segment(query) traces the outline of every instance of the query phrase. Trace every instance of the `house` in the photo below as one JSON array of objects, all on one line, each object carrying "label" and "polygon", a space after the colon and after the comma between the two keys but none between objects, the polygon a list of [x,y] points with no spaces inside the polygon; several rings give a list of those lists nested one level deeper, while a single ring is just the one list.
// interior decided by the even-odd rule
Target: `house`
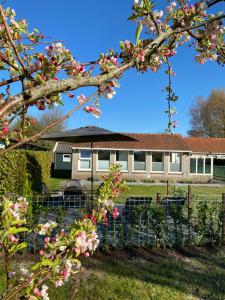
[{"label": "house", "polygon": [[[124,177],[128,179],[142,180],[151,179],[156,181],[165,180],[178,181],[187,180],[207,182],[213,179],[213,175],[214,163],[220,161],[224,170],[225,168],[225,139],[195,138],[184,137],[180,135],[125,133],[136,140],[132,141],[108,142],[107,141],[93,142],[93,164],[94,178],[101,179],[103,174],[107,173],[110,163],[119,163]],[[69,144],[58,142],[54,150],[55,156],[55,170],[67,171],[72,179],[88,179],[91,175],[91,154],[90,143],[83,143]]]},{"label": "house", "polygon": [[225,178],[225,138],[213,138],[193,137],[185,138],[186,142],[190,148],[192,152],[190,159],[190,177],[194,178],[196,175],[199,180],[206,181],[215,177],[221,177]]},{"label": "house", "polygon": [[72,163],[72,145],[67,143],[63,143],[57,142],[53,150],[54,156],[54,160],[53,164],[54,164],[53,170],[53,174],[52,175],[56,177],[66,177],[70,178],[71,177]]}]

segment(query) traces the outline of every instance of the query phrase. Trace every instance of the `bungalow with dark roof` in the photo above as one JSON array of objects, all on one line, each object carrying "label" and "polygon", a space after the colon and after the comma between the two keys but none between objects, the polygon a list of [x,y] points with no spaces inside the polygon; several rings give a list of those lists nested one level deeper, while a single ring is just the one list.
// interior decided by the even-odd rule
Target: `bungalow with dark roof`
[{"label": "bungalow with dark roof", "polygon": [[[106,142],[108,141],[93,142],[93,160],[94,178],[101,179],[104,174],[108,172],[109,167],[111,163],[119,163],[124,177],[128,179],[140,180],[151,179],[156,181],[165,180],[178,181],[187,180],[207,182],[213,179],[213,175],[214,165],[222,162],[224,173],[225,175],[225,138],[200,138],[184,137],[180,135],[126,133],[126,135],[133,137],[135,141]],[[91,164],[91,147],[90,143],[82,143],[70,144],[58,142],[54,148],[55,158],[55,170],[69,172],[71,178],[79,180],[90,178]]]}]

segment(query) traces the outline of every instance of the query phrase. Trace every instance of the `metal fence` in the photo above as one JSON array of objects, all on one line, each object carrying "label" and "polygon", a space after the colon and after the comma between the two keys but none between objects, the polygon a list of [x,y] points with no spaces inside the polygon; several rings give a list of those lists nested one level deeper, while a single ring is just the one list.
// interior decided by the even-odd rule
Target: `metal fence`
[{"label": "metal fence", "polygon": [[[223,243],[225,223],[224,211],[225,203],[225,197],[219,196],[195,196],[191,195],[179,196],[163,196],[158,194],[154,197],[131,197],[127,198],[126,203],[117,205],[120,214],[116,220],[108,213],[109,224],[100,224],[97,228],[101,247],[131,247],[136,246],[149,247],[153,246],[162,247],[180,247],[186,245],[218,245]],[[50,220],[55,221],[63,228],[68,228],[72,222],[77,219],[83,218],[84,213],[91,210],[92,204],[92,194],[85,192],[85,194],[69,195],[58,197],[34,197],[29,199],[30,205],[28,220],[28,224],[31,228],[35,227],[38,223],[43,223]],[[43,238],[33,233],[29,233],[24,237],[28,244],[28,251],[35,252],[43,247]]]}]

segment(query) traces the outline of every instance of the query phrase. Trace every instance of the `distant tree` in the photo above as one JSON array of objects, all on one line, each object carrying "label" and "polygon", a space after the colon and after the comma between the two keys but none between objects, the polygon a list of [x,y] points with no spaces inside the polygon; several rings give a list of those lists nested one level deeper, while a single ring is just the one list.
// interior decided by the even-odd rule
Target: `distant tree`
[{"label": "distant tree", "polygon": [[190,123],[191,125],[191,130],[188,131],[188,134],[191,136],[217,137],[225,137],[225,90],[221,89],[217,89],[212,91],[210,95],[207,99],[200,97],[196,98],[195,102],[191,107],[189,112],[191,117]]},{"label": "distant tree", "polygon": [[[32,136],[37,133],[41,130],[45,128],[49,125],[56,121],[64,115],[64,114],[61,108],[54,108],[43,114],[41,114],[39,118],[35,118],[32,116],[26,116],[26,119],[23,121],[20,119],[15,122],[12,127],[13,129],[17,129],[19,130],[22,126],[23,128],[23,133],[28,137]],[[67,123],[63,122],[58,124],[52,128],[48,129],[47,132],[48,133],[56,131],[62,131],[66,129],[66,124]],[[21,124],[24,123],[26,124]]]},{"label": "distant tree", "polygon": [[[49,126],[51,124],[63,117],[64,113],[62,109],[57,107],[56,107],[43,114],[41,114],[39,118],[35,118],[32,116],[26,116],[25,119],[20,119],[15,122],[12,127],[13,130],[22,130],[23,135],[29,138],[33,136]],[[55,126],[50,128],[45,132],[48,133],[56,131],[62,131],[66,129],[66,121],[59,123]],[[46,147],[51,149],[54,145],[55,144],[54,142],[50,142],[38,140],[37,143],[38,145]]]}]

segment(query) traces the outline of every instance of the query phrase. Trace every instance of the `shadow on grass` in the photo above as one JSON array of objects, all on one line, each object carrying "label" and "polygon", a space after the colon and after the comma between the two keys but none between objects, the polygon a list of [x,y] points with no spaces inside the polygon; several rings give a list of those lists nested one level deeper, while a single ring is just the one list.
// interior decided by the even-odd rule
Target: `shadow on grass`
[{"label": "shadow on grass", "polygon": [[136,249],[136,251],[112,251],[103,254],[99,252],[95,258],[91,258],[87,267],[97,272],[104,272],[107,274],[113,274],[119,277],[124,277],[141,280],[150,285],[152,284],[167,288],[171,288],[188,295],[192,295],[201,299],[220,300],[225,299],[225,249],[217,253],[204,249],[187,249],[180,251],[164,250],[154,249],[150,250]]}]

